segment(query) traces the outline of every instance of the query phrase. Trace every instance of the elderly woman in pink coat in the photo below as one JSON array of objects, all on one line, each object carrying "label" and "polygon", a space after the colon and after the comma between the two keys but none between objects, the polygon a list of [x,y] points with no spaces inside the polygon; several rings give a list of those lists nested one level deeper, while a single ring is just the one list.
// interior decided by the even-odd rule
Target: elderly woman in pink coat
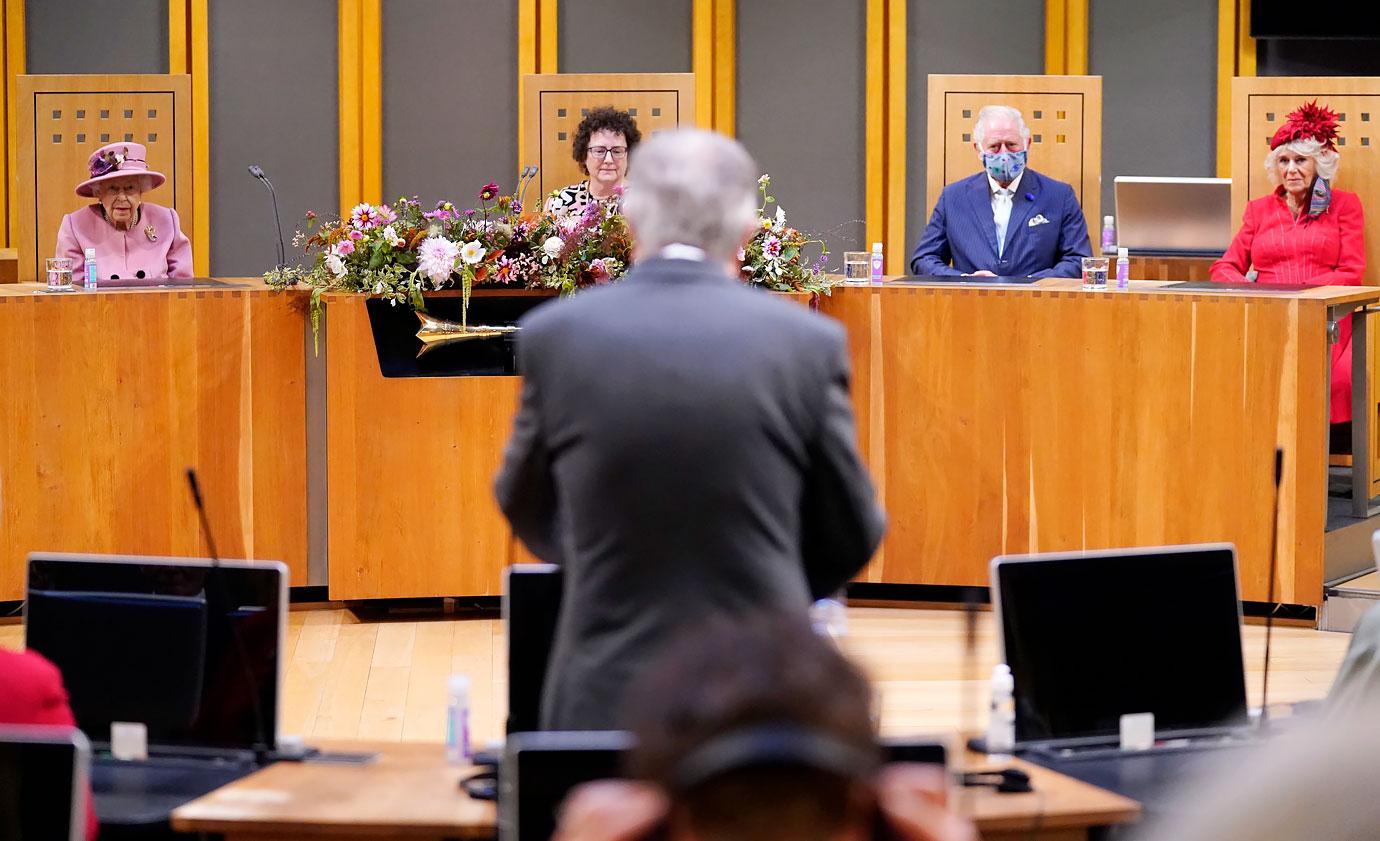
[{"label": "elderly woman in pink coat", "polygon": [[192,256],[190,242],[180,229],[179,218],[175,210],[142,201],[142,194],[163,184],[166,176],[148,169],[145,146],[137,143],[123,142],[102,146],[90,156],[88,163],[90,177],[77,186],[76,195],[97,199],[96,203],[68,214],[62,220],[57,238],[57,256],[71,259],[74,282],[85,284],[85,249],[95,248],[98,280],[192,277]]}]

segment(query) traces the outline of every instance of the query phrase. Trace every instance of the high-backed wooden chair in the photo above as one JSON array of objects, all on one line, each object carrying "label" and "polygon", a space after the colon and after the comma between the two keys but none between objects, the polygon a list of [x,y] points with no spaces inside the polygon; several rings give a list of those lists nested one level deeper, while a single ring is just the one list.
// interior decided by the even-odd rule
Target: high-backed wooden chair
[{"label": "high-backed wooden chair", "polygon": [[[1232,80],[1231,151],[1233,221],[1238,227],[1247,202],[1274,190],[1263,165],[1272,135],[1292,111],[1305,102],[1315,100],[1339,113],[1340,128],[1338,142],[1340,161],[1334,187],[1359,194],[1366,218],[1366,285],[1380,285],[1380,77],[1237,77]],[[1367,453],[1370,463],[1371,497],[1380,493],[1380,408],[1376,407],[1377,391],[1376,371],[1380,366],[1380,351],[1375,320],[1371,318],[1367,336],[1369,392],[1373,409],[1369,416]]]},{"label": "high-backed wooden chair", "polygon": [[1020,110],[1032,134],[1029,157],[1029,167],[1071,185],[1080,200],[1094,243],[1100,230],[1102,83],[1101,76],[991,75],[963,75],[931,74],[928,78],[926,219],[933,209],[945,185],[980,171],[971,133],[980,108],[987,105],[1007,105]]},{"label": "high-backed wooden chair", "polygon": [[177,209],[185,233],[193,229],[192,185],[191,88],[189,75],[22,75],[17,77],[18,238],[14,244],[20,251],[20,280],[34,280],[42,275],[44,259],[55,254],[56,234],[63,215],[92,202],[74,194],[75,185],[86,178],[89,153],[104,144],[124,140],[146,145],[149,168],[167,175],[166,184],[144,195],[143,200]]},{"label": "high-backed wooden chair", "polygon": [[571,156],[571,148],[577,127],[588,110],[601,106],[609,106],[631,112],[644,138],[663,128],[695,125],[694,74],[647,74],[531,74],[523,76],[523,108],[520,131],[524,158],[519,166],[534,165],[541,167],[534,185],[542,199],[553,190],[580,182],[586,177]]}]

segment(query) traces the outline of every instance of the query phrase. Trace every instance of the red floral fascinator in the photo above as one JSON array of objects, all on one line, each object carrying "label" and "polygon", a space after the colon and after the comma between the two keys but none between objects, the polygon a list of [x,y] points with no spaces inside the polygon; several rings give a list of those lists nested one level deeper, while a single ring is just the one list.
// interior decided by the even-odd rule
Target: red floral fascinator
[{"label": "red floral fascinator", "polygon": [[1335,151],[1339,125],[1338,114],[1325,106],[1319,106],[1315,100],[1302,106],[1288,115],[1285,122],[1272,137],[1269,145],[1272,150],[1284,144],[1303,139],[1316,139],[1327,149]]}]

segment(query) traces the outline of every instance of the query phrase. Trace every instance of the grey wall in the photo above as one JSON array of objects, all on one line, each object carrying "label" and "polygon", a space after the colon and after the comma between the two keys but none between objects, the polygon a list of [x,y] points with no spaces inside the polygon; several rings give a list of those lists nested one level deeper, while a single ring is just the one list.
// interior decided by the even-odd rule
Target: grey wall
[{"label": "grey wall", "polygon": [[25,5],[26,29],[26,71],[31,74],[116,74],[167,73],[169,56],[167,0],[27,0]]},{"label": "grey wall", "polygon": [[1159,0],[1154,3],[1134,3],[1123,0],[1093,0],[1090,4],[1089,73],[1103,76],[1102,215],[1114,215],[1114,178],[1118,175],[1167,176],[1215,176],[1217,6],[1203,0]]},{"label": "grey wall", "polygon": [[562,73],[663,72],[690,72],[692,61],[692,0],[560,0],[558,12],[558,66]]},{"label": "grey wall", "polygon": [[[910,54],[908,65],[908,133],[912,139],[907,154],[907,255],[915,246],[933,208],[926,206],[926,141],[929,73],[1039,74],[1044,72],[1044,24],[1045,4],[1039,0],[910,0],[907,11],[908,43]],[[975,156],[972,171],[980,169]]]},{"label": "grey wall", "polygon": [[493,179],[506,191],[515,186],[517,169],[517,3],[490,0],[385,0],[383,7],[383,183],[386,200],[415,195],[430,206],[443,197],[463,207],[477,206],[480,188]]},{"label": "grey wall", "polygon": [[844,251],[863,247],[866,192],[865,169],[866,3],[834,0],[797,0],[790,5],[790,21],[783,21],[781,5],[767,0],[741,0],[737,9],[736,134],[772,179],[772,191],[794,227],[822,237],[832,248],[830,266],[838,270]]},{"label": "grey wall", "polygon": [[258,275],[276,263],[276,237],[267,190],[247,174],[249,164],[260,164],[276,187],[289,251],[292,232],[308,208],[328,216],[339,210],[338,141],[337,0],[211,0],[209,7],[209,40],[211,275],[224,276]]}]

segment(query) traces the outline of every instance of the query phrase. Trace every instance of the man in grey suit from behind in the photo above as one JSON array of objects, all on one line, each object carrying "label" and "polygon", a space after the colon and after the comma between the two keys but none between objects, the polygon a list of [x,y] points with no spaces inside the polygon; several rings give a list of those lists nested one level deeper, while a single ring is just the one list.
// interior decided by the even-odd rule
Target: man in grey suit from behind
[{"label": "man in grey suit from behind", "polygon": [[835,592],[864,566],[880,540],[885,523],[856,447],[844,329],[834,321],[738,282],[736,254],[755,228],[756,165],[739,143],[709,131],[681,130],[660,133],[638,146],[631,164],[624,210],[635,240],[636,266],[623,281],[541,307],[522,320],[517,359],[523,379],[521,402],[495,491],[515,533],[539,558],[564,566],[562,605],[542,705],[543,726],[552,729],[617,729],[623,689],[678,627],[711,614],[741,614],[763,609],[806,611],[811,599]]}]

